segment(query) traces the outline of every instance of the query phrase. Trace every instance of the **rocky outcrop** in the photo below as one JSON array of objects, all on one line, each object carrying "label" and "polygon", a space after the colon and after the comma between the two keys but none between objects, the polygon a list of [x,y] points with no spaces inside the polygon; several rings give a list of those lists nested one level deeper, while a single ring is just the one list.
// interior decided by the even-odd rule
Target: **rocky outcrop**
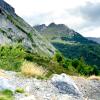
[{"label": "rocky outcrop", "polygon": [[35,29],[41,31],[47,28],[48,27],[44,24],[40,25],[38,25],[34,26]]},{"label": "rocky outcrop", "polygon": [[2,0],[0,0],[0,45],[5,44],[10,44],[10,45],[12,44],[19,43],[23,45],[27,51],[31,52],[36,53],[39,55],[44,56],[50,56],[50,57],[54,54],[55,50],[55,49],[51,43],[49,42],[44,38],[33,28],[21,18],[18,16],[16,14],[13,7],[12,7],[4,1]]},{"label": "rocky outcrop", "polygon": [[12,7],[7,3],[3,0],[0,0],[0,9],[6,10],[8,12],[13,15],[15,14],[15,11],[13,7]]},{"label": "rocky outcrop", "polygon": [[51,80],[52,84],[57,88],[60,93],[65,94],[71,94],[79,96],[81,95],[81,93],[75,83],[69,76],[65,74],[60,74],[62,75],[54,75]]}]

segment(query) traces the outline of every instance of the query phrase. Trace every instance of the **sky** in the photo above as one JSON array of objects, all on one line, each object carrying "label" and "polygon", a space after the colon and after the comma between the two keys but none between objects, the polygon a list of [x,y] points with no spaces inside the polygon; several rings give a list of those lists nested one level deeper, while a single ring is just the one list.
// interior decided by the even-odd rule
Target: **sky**
[{"label": "sky", "polygon": [[53,22],[55,22],[57,24],[64,24],[78,32],[82,34],[83,36],[88,37],[100,37],[100,0],[4,0],[7,2],[15,8],[15,12],[20,16],[32,26],[41,24],[45,24],[47,25]]}]

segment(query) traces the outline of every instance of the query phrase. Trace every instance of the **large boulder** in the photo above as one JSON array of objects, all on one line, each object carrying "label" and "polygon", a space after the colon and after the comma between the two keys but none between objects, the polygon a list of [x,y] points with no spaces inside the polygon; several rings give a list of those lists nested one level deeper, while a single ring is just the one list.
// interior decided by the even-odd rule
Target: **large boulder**
[{"label": "large boulder", "polygon": [[69,76],[65,74],[57,75],[56,74],[52,77],[51,81],[55,88],[56,87],[60,93],[65,94],[71,94],[75,96],[81,96],[81,93],[75,83],[70,77],[71,76]]}]

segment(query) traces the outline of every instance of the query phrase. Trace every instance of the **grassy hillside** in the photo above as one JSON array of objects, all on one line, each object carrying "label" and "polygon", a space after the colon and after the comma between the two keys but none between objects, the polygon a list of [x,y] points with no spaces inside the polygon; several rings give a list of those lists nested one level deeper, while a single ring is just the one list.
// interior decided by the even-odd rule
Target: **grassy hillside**
[{"label": "grassy hillside", "polygon": [[97,67],[95,66],[90,66],[84,62],[83,58],[77,59],[71,59],[65,58],[62,54],[57,51],[53,57],[51,58],[41,56],[35,53],[30,53],[25,50],[22,45],[18,44],[17,45],[11,46],[0,46],[0,69],[16,71],[17,72],[21,72],[26,74],[26,73],[35,75],[34,74],[34,73],[36,74],[40,73],[40,78],[41,77],[44,75],[41,76],[42,73],[43,75],[43,72],[47,72],[45,74],[46,77],[48,77],[55,73],[55,74],[59,74],[64,73],[72,75],[88,75],[86,76],[93,75],[99,75],[100,73]]}]

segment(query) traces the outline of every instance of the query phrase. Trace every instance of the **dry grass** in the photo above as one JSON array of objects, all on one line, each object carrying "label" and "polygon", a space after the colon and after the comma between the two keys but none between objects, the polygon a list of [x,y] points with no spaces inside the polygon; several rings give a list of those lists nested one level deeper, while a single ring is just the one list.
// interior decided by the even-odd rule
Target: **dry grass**
[{"label": "dry grass", "polygon": [[21,68],[21,73],[27,76],[45,76],[46,72],[46,70],[41,66],[37,66],[39,65],[29,62],[24,62]]},{"label": "dry grass", "polygon": [[0,71],[0,76],[5,76],[4,72],[1,68]]},{"label": "dry grass", "polygon": [[86,77],[80,76],[70,76],[74,81],[81,80],[86,80]]},{"label": "dry grass", "polygon": [[74,80],[82,80],[80,79],[85,80],[100,80],[100,76],[97,76],[93,75],[89,77],[81,76],[72,76],[70,77]]},{"label": "dry grass", "polygon": [[100,80],[100,76],[97,76],[93,75],[88,78],[90,80]]}]

